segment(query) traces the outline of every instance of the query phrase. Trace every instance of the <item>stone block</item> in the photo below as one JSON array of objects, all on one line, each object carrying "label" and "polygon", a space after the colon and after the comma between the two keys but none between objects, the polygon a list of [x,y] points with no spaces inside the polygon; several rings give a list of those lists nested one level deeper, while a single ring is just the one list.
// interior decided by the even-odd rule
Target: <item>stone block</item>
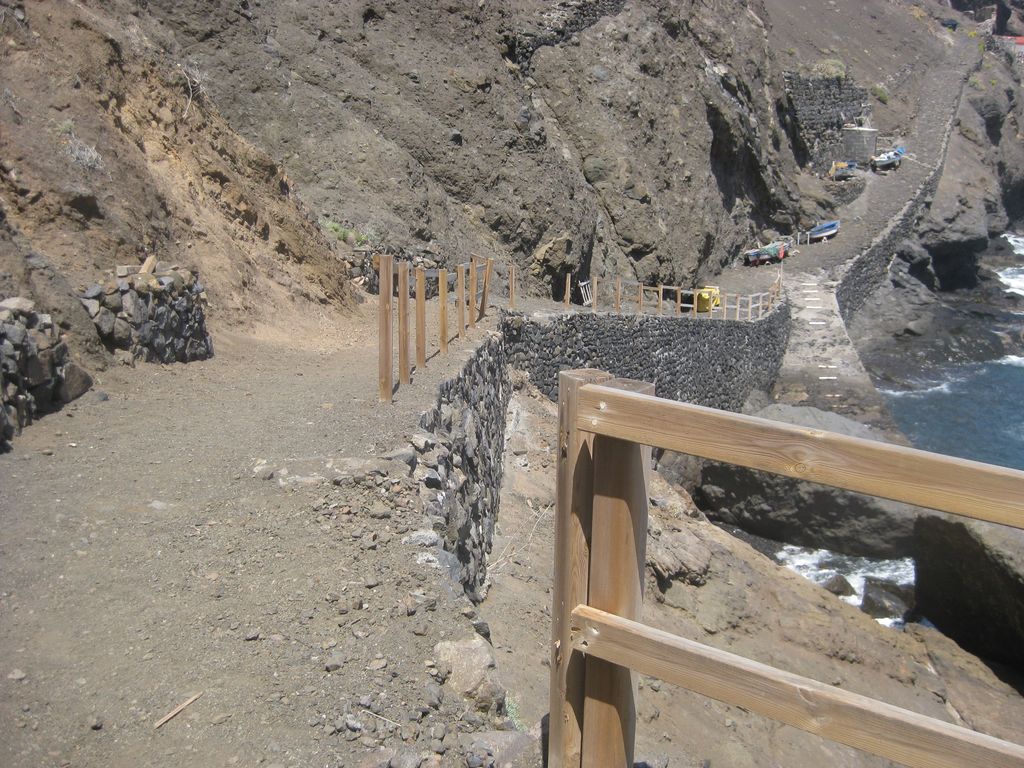
[{"label": "stone block", "polygon": [[58,394],[62,402],[67,403],[79,397],[89,390],[93,383],[91,376],[82,368],[74,362],[69,362],[64,367],[62,381],[58,388]]}]

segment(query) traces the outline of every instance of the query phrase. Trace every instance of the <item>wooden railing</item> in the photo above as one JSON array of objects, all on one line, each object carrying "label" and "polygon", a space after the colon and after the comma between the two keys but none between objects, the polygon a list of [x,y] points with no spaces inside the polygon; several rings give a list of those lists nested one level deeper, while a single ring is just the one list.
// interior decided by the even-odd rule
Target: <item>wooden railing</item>
[{"label": "wooden railing", "polygon": [[611,378],[610,374],[589,369],[561,372],[559,383],[559,428],[550,695],[549,768],[632,766],[635,729],[635,692],[633,671],[654,676],[701,694],[894,761],[919,768],[1023,768],[1024,747],[843,690],[654,629],[639,623],[643,598],[647,520],[646,475],[652,446],[1020,528],[1024,527],[1024,472],[657,398],[650,384]]},{"label": "wooden railing", "polygon": [[576,290],[584,306],[595,312],[603,310],[620,314],[627,313],[677,316],[686,315],[710,319],[753,320],[760,319],[778,303],[782,292],[781,271],[767,291],[751,294],[739,294],[722,292],[716,288],[715,301],[702,301],[699,297],[702,287],[690,288],[668,285],[651,286],[634,281],[595,276],[585,281],[574,281],[571,275],[566,275],[563,303],[567,310]]},{"label": "wooden railing", "polygon": [[[474,328],[477,321],[484,317],[488,306],[494,259],[479,260],[474,256],[470,262],[454,266],[452,275],[445,269],[415,268],[415,334],[416,368],[422,370],[427,362],[426,286],[428,280],[436,280],[438,285],[438,352],[444,354],[448,349],[450,324],[448,318],[449,288],[454,281],[457,325],[457,337],[464,338],[467,328]],[[394,390],[394,304],[397,304],[398,350],[398,380],[400,384],[412,383],[409,331],[410,264],[401,260],[397,265],[397,281],[393,259],[389,253],[373,257],[379,278],[378,333],[379,355],[379,400],[390,403]],[[468,294],[466,287],[468,272]]]}]

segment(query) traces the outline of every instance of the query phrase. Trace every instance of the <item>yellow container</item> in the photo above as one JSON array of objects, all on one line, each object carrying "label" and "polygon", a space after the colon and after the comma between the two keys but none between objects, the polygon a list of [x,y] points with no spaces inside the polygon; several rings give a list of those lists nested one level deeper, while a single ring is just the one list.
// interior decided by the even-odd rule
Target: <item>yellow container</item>
[{"label": "yellow container", "polygon": [[720,306],[720,289],[715,286],[706,286],[697,290],[695,296],[697,312],[709,312],[715,307]]}]

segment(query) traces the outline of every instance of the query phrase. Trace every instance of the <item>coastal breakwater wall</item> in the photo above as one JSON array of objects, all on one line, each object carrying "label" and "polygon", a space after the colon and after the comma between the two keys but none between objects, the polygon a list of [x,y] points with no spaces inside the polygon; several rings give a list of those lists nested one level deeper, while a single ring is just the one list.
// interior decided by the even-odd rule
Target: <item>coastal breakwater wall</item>
[{"label": "coastal breakwater wall", "polygon": [[[867,302],[871,295],[887,277],[889,268],[900,241],[914,235],[919,220],[933,199],[944,171],[948,146],[957,117],[958,109],[953,109],[946,125],[936,164],[911,198],[862,254],[847,264],[839,278],[835,294],[843,321],[849,325],[855,315]],[[965,75],[956,104],[960,103],[968,79]]]},{"label": "coastal breakwater wall", "polygon": [[508,312],[501,319],[499,332],[484,343],[454,377],[441,384],[435,405],[421,417],[421,426],[433,436],[430,464],[419,472],[426,510],[450,557],[447,565],[474,602],[484,598],[487,578],[487,562],[498,512],[503,470],[506,414],[512,391],[511,369],[523,370],[545,395],[556,400],[559,370],[596,366],[617,376],[654,382],[659,396],[737,411],[754,389],[769,389],[783,360],[789,332],[789,306],[783,301],[760,321],[711,321],[686,317],[666,318],[579,313],[535,318]]}]

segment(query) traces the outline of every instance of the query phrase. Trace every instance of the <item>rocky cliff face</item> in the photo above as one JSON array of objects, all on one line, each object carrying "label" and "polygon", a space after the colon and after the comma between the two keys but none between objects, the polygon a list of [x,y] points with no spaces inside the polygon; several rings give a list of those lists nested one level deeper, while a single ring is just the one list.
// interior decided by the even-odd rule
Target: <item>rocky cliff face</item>
[{"label": "rocky cliff face", "polygon": [[956,129],[950,141],[945,170],[929,212],[919,227],[920,242],[928,252],[938,287],[945,290],[975,286],[978,277],[977,256],[988,247],[990,238],[999,236],[1024,216],[1024,102],[1020,97],[1020,74],[994,54],[985,57],[983,64],[970,78],[960,110]]},{"label": "rocky cliff face", "polygon": [[724,0],[709,3],[605,0],[417,3],[394,0],[345,4],[309,0],[274,3],[149,0],[141,17],[152,38],[182,62],[193,61],[209,75],[209,95],[234,126],[283,162],[305,198],[320,216],[340,221],[371,238],[460,259],[473,250],[504,254],[532,270],[535,290],[559,292],[565,272],[610,274],[685,283],[712,273],[758,230],[767,226],[785,229],[792,223],[795,201],[785,178],[795,167],[784,123],[789,119],[762,3]]},{"label": "rocky cliff face", "polygon": [[340,309],[353,301],[344,268],[318,226],[303,209],[280,165],[234,133],[197,86],[190,100],[185,72],[161,55],[130,16],[119,18],[83,6],[41,1],[13,9],[0,3],[3,78],[0,106],[0,296],[28,296],[66,332],[72,352],[96,366],[107,362],[95,331],[75,295],[120,264],[137,264],[149,256],[208,274],[214,322],[240,326],[307,317],[324,303]]}]

